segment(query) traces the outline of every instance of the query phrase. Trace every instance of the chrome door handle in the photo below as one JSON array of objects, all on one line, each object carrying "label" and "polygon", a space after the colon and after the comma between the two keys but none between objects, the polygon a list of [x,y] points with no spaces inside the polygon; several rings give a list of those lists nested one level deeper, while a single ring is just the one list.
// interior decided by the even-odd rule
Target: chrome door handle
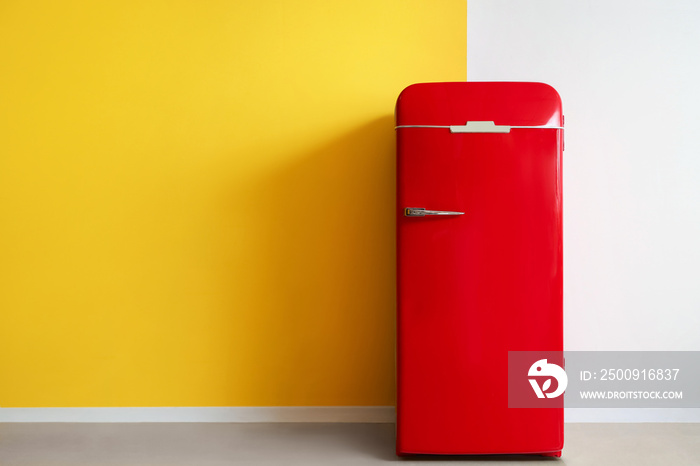
[{"label": "chrome door handle", "polygon": [[424,208],[405,208],[404,211],[405,216],[410,217],[418,217],[438,215],[463,215],[465,212],[447,211],[427,210]]}]

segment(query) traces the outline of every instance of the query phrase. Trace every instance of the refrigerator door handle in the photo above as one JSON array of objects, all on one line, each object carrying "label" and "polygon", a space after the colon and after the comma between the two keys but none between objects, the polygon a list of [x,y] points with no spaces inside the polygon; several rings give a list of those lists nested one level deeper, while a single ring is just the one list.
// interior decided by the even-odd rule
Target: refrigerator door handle
[{"label": "refrigerator door handle", "polygon": [[447,215],[451,216],[458,215],[463,215],[465,212],[448,211],[428,210],[424,208],[412,208],[408,207],[404,209],[404,215],[408,217],[420,217],[438,215]]}]

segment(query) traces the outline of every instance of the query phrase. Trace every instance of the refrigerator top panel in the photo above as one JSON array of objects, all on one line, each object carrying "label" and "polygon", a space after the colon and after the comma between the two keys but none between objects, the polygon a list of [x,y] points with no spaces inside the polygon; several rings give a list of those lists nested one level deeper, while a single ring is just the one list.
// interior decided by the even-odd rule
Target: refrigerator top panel
[{"label": "refrigerator top panel", "polygon": [[563,127],[561,98],[553,87],[543,83],[515,82],[448,82],[446,83],[420,83],[412,85],[403,90],[398,98],[395,112],[396,126],[413,125],[431,125],[440,126],[463,125],[469,121],[488,121],[500,125],[525,126],[548,126]]}]

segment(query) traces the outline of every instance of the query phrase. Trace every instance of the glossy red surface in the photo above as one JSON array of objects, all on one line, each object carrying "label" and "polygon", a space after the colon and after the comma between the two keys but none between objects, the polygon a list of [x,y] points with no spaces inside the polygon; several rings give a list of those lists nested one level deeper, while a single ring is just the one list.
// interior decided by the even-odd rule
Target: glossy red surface
[{"label": "glossy red surface", "polygon": [[[507,134],[457,134],[441,128],[398,128],[397,133],[397,453],[402,454],[493,454],[528,453],[558,456],[563,446],[563,408],[518,409],[507,406],[507,351],[563,351],[562,276],[562,188],[561,183],[562,129],[513,129]],[[428,83],[409,86],[399,95],[396,112],[397,125],[463,125],[468,121],[493,121],[498,125],[535,126],[540,125],[563,126],[560,97],[554,89],[541,83]],[[460,216],[438,217],[404,217],[404,207],[466,212]]]}]

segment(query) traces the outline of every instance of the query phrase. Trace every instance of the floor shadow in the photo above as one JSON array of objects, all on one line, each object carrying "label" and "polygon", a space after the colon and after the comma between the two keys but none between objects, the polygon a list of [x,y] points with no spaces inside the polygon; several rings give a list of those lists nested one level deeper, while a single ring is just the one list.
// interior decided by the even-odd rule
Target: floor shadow
[{"label": "floor shadow", "polygon": [[542,464],[542,463],[563,464],[561,458],[539,456],[535,455],[411,455],[398,458],[398,461],[405,462],[415,461],[417,462],[432,461],[458,462],[473,463],[477,462],[492,463],[506,463],[506,464],[535,462]]}]

